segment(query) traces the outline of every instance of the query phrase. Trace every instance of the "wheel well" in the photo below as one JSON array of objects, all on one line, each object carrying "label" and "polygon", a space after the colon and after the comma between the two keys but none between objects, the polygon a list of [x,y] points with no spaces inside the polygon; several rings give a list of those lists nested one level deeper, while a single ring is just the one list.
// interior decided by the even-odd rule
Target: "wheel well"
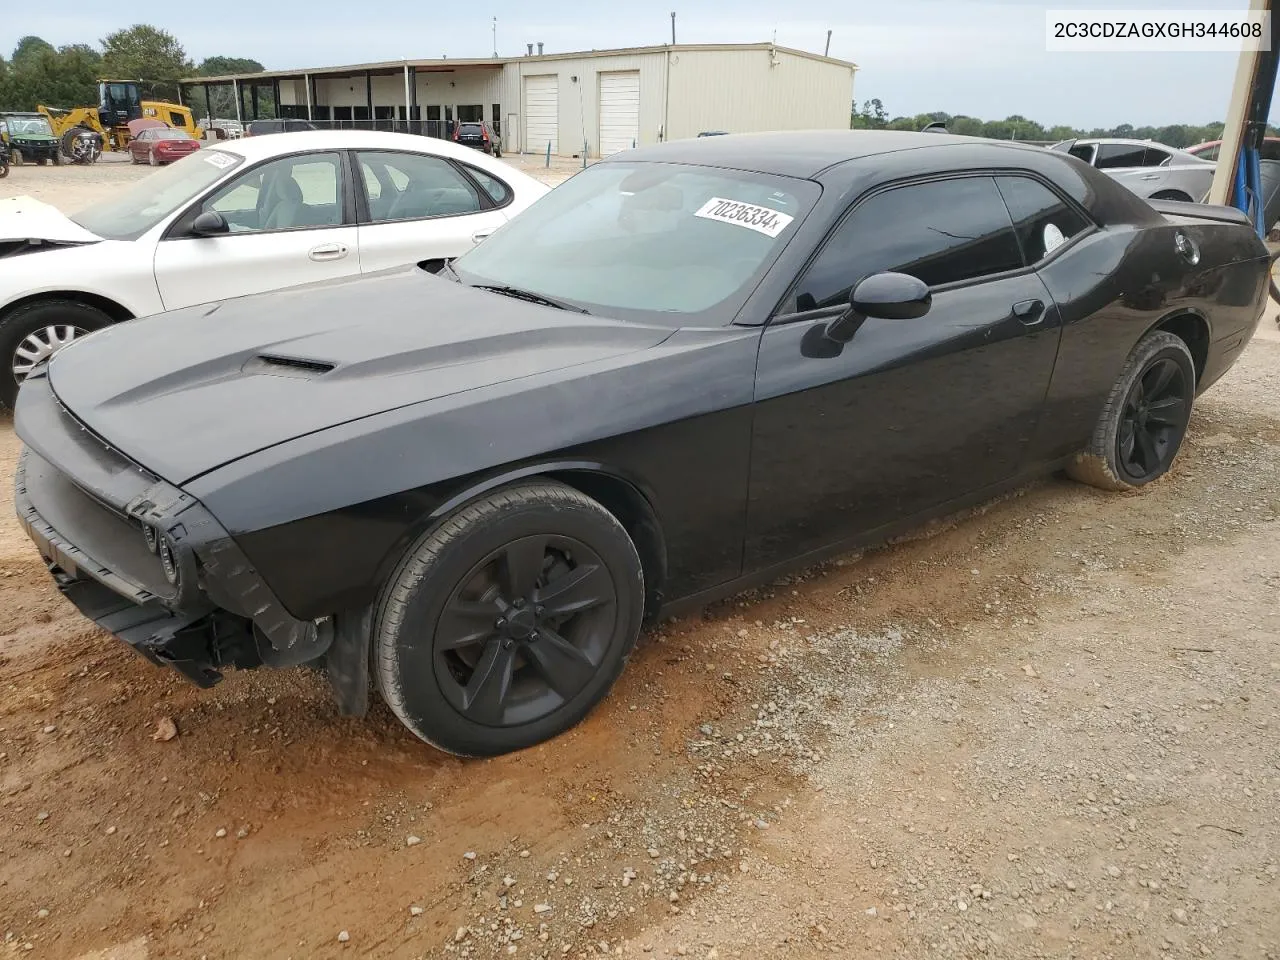
[{"label": "wheel well", "polygon": [[99,309],[110,317],[113,324],[134,318],[133,314],[119,304],[105,297],[81,291],[67,290],[69,291],[47,291],[25,297],[5,305],[0,312],[0,316],[6,315],[17,308],[46,300],[68,300],[78,302]]},{"label": "wheel well", "polygon": [[644,571],[645,587],[645,618],[650,623],[659,610],[666,573],[666,559],[665,544],[654,510],[643,494],[627,481],[610,475],[581,470],[567,470],[549,473],[548,477],[559,481],[596,500],[619,520],[635,545]]},{"label": "wheel well", "polygon": [[1200,381],[1206,365],[1209,342],[1209,329],[1205,320],[1193,314],[1181,314],[1162,321],[1154,329],[1165,331],[1173,334],[1183,340],[1190,352],[1193,360],[1197,383]]},{"label": "wheel well", "polygon": [[1151,195],[1151,199],[1160,200],[1170,200],[1190,202],[1192,198],[1184,192],[1179,190],[1161,190]]}]

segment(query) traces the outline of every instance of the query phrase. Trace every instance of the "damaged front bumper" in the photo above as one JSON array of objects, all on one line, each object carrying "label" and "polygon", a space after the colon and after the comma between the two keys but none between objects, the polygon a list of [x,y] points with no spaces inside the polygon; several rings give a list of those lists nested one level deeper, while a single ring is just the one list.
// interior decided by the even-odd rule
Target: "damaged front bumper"
[{"label": "damaged front bumper", "polygon": [[24,381],[15,410],[15,427],[24,445],[14,480],[17,517],[37,546],[60,590],[83,614],[157,664],[173,667],[199,686],[213,686],[226,667],[289,666],[313,660],[325,654],[333,638],[332,620],[300,621],[288,613],[225,529],[195,498],[140,467],[87,429],[59,404],[42,370]]}]

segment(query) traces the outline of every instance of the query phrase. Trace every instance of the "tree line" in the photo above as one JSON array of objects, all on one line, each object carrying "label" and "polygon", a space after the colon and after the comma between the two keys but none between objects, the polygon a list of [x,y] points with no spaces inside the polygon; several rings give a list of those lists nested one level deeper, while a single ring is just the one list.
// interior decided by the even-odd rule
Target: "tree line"
[{"label": "tree line", "polygon": [[[194,64],[175,35],[150,25],[140,24],[110,33],[97,44],[75,43],[56,47],[36,35],[21,38],[8,58],[0,54],[0,110],[31,111],[39,104],[63,109],[98,105],[97,82],[102,79],[138,81],[142,99],[177,101],[179,97],[178,82],[183,77],[261,72],[265,67],[254,59],[214,56]],[[214,91],[214,112],[220,116],[235,115],[234,101],[229,91]],[[197,114],[203,114],[204,103],[195,105]]]},{"label": "tree line", "polygon": [[[851,119],[851,128],[858,129],[919,130],[933,122],[944,122],[949,133],[1006,140],[1053,142],[1077,138],[1117,137],[1151,140],[1176,148],[1183,148],[1207,141],[1220,139],[1225,124],[1220,121],[1201,125],[1187,124],[1136,127],[1130,124],[1121,124],[1115,127],[1086,129],[1062,125],[1047,126],[1019,115],[1013,115],[1001,120],[982,120],[974,117],[937,112],[890,118],[880,100],[874,98],[865,101],[860,108],[855,101]],[[1278,135],[1275,128],[1268,126],[1268,135]]]}]

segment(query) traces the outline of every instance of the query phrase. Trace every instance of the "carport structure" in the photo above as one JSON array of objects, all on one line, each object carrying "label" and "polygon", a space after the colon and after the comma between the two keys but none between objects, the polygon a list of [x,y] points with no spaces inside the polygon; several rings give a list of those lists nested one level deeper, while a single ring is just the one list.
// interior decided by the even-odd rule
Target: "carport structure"
[{"label": "carport structure", "polygon": [[215,112],[215,92],[229,93],[236,121],[247,122],[258,119],[287,118],[307,120],[320,127],[373,129],[414,133],[440,137],[448,136],[454,121],[489,121],[500,133],[503,60],[488,59],[390,61],[301,71],[278,71],[185,79],[181,83],[182,101],[210,119],[231,119]]}]

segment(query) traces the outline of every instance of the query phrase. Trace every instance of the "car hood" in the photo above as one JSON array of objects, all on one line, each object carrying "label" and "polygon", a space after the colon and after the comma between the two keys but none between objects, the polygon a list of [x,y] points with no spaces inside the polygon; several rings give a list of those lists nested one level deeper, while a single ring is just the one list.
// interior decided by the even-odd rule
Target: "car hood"
[{"label": "car hood", "polygon": [[0,241],[47,241],[61,243],[82,243],[99,242],[102,238],[80,226],[50,205],[28,196],[18,196],[0,200]]},{"label": "car hood", "polygon": [[671,329],[586,316],[480,291],[412,269],[226,301],[162,314],[104,329],[56,353],[47,372],[53,392],[72,414],[111,445],[162,478],[178,484],[244,456],[303,435],[404,406],[648,348],[671,336]]}]

